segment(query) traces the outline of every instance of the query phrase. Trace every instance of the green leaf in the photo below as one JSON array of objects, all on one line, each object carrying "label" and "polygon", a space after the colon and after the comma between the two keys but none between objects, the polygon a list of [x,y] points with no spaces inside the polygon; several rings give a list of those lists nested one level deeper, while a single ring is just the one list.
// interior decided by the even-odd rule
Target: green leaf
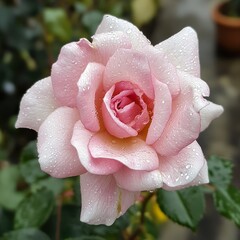
[{"label": "green leaf", "polygon": [[36,141],[32,141],[30,142],[26,145],[22,151],[20,158],[21,163],[23,163],[31,160],[36,159],[38,158],[38,154],[37,150]]},{"label": "green leaf", "polygon": [[8,232],[12,230],[13,222],[13,213],[10,211],[8,211],[2,208],[0,208],[0,236],[4,235],[3,234],[3,233]]},{"label": "green leaf", "polygon": [[240,226],[240,190],[239,190],[232,186],[231,186],[227,188],[228,189],[218,187],[214,194],[214,203],[218,212],[224,216],[232,220],[239,226]]},{"label": "green leaf", "polygon": [[232,177],[232,170],[233,166],[232,162],[216,156],[212,156],[208,161],[209,176],[210,182],[216,186],[223,187],[229,187],[227,186],[231,183]]},{"label": "green leaf", "polygon": [[190,228],[193,230],[195,230],[200,220],[202,219],[205,207],[204,196],[201,188],[197,187],[192,187],[187,189],[171,192],[160,189],[157,193],[157,201],[162,211],[171,219],[175,222],[179,223],[179,224]]},{"label": "green leaf", "polygon": [[101,237],[95,236],[80,236],[82,237],[74,238],[68,238],[64,240],[104,240],[106,239]]},{"label": "green leaf", "polygon": [[53,196],[57,196],[63,191],[64,187],[64,180],[62,179],[60,179],[49,177],[48,178],[40,180],[31,185],[31,190],[34,192],[40,190],[41,188],[45,188],[52,192],[55,195]]},{"label": "green leaf", "polygon": [[87,12],[83,15],[82,22],[85,27],[90,31],[90,34],[94,34],[97,28],[103,17],[103,15],[100,11],[94,10]]},{"label": "green leaf", "polygon": [[39,227],[44,224],[51,214],[54,207],[55,201],[54,196],[52,192],[46,189],[42,189],[38,191],[25,198],[23,202],[19,205],[16,211],[14,222],[14,227],[15,229],[32,227]]},{"label": "green leaf", "polygon": [[29,228],[27,229],[23,229],[9,232],[3,235],[3,236],[0,240],[50,240],[50,239],[46,234],[39,230],[37,229]]},{"label": "green leaf", "polygon": [[22,201],[24,197],[24,193],[18,192],[17,191],[17,184],[20,178],[20,175],[19,170],[17,166],[10,166],[5,168],[0,171],[0,206],[1,206],[7,209],[13,210],[17,208],[18,204]]},{"label": "green leaf", "polygon": [[39,163],[37,159],[30,161],[20,164],[20,172],[25,181],[30,184],[36,182],[38,180],[47,176],[47,174],[43,172],[40,168]]},{"label": "green leaf", "polygon": [[63,9],[59,8],[45,8],[43,14],[43,18],[46,25],[46,27],[49,33],[55,37],[63,41],[68,41],[70,40],[72,35],[72,31],[71,24],[66,13]]}]

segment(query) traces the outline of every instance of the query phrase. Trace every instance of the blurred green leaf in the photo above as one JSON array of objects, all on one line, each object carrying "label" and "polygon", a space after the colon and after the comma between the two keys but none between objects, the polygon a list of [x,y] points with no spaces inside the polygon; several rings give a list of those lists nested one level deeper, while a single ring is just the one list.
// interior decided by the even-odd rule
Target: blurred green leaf
[{"label": "blurred green leaf", "polygon": [[200,220],[202,219],[205,207],[204,196],[201,188],[197,187],[187,188],[182,190],[176,191],[171,192],[160,189],[157,193],[157,201],[161,209],[170,219],[179,224],[190,228],[193,230],[195,230]]},{"label": "blurred green leaf", "polygon": [[49,33],[50,34],[55,38],[59,39],[63,41],[68,41],[70,40],[72,35],[72,31],[71,24],[68,17],[66,13],[63,9],[59,8],[45,8],[43,12],[43,16],[44,22]]},{"label": "blurred green leaf", "polygon": [[21,153],[20,159],[21,163],[27,162],[31,160],[36,159],[38,158],[38,154],[37,150],[36,141],[32,141],[28,143],[24,148]]},{"label": "blurred green leaf", "polygon": [[83,15],[82,22],[84,26],[88,29],[91,35],[94,34],[97,28],[103,17],[103,13],[100,13],[102,12],[96,10],[92,10],[92,11],[87,12]]},{"label": "blurred green leaf", "polygon": [[64,240],[104,240],[106,239],[101,237],[95,236],[80,236],[82,237],[74,238],[68,238]]},{"label": "blurred green leaf", "polygon": [[0,236],[4,235],[2,234],[4,233],[12,230],[13,222],[13,213],[2,208],[0,208]]},{"label": "blurred green leaf", "polygon": [[9,30],[9,26],[13,26],[11,25],[13,24],[15,20],[15,16],[13,8],[5,6],[1,6],[0,4],[0,14],[1,18],[0,25],[0,31],[3,32],[7,32]]},{"label": "blurred green leaf", "polygon": [[214,203],[218,212],[224,216],[232,220],[239,226],[240,226],[240,190],[239,190],[232,186],[231,186],[227,188],[227,189],[219,187],[214,193]]},{"label": "blurred green leaf", "polygon": [[55,200],[54,196],[52,192],[46,189],[41,189],[34,193],[24,199],[18,207],[16,211],[14,222],[14,229],[33,227],[39,227],[46,222],[53,210],[55,204]]},{"label": "blurred green leaf", "polygon": [[214,184],[216,186],[223,187],[227,187],[230,183],[232,179],[232,170],[233,166],[232,162],[216,156],[211,156],[209,160],[208,161],[208,167],[210,183]]},{"label": "blurred green leaf", "polygon": [[82,14],[88,9],[86,7],[83,3],[79,2],[75,2],[74,5],[75,8],[77,13]]},{"label": "blurred green leaf", "polygon": [[40,168],[40,167],[39,163],[37,159],[30,161],[20,164],[20,171],[22,176],[26,182],[30,184],[36,182],[38,180],[47,176],[47,174],[43,172]]},{"label": "blurred green leaf", "polygon": [[46,177],[48,178],[42,179],[36,182],[31,185],[31,189],[33,192],[37,191],[42,188],[45,188],[52,192],[55,195],[53,196],[57,196],[63,191],[64,187],[64,181],[63,179],[59,179],[50,177]]},{"label": "blurred green leaf", "polygon": [[22,201],[24,197],[24,193],[18,192],[17,191],[17,185],[20,178],[20,175],[19,170],[17,166],[8,166],[10,167],[6,167],[0,171],[0,205],[4,207],[5,208],[13,210],[17,208],[18,204]]},{"label": "blurred green leaf", "polygon": [[22,229],[14,231],[9,232],[3,235],[3,236],[0,240],[50,240],[50,239],[46,234],[41,231],[37,229],[29,228],[25,229]]}]

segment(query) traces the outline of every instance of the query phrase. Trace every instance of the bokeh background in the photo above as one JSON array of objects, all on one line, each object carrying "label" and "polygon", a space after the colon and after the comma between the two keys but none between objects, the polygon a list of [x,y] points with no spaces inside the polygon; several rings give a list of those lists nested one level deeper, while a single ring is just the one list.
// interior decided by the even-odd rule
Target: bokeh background
[{"label": "bokeh background", "polygon": [[[131,21],[139,27],[154,45],[176,33],[186,26],[192,26],[196,31],[199,38],[199,50],[201,65],[201,77],[209,84],[211,91],[211,99],[215,102],[224,106],[225,110],[224,114],[211,125],[200,137],[200,143],[206,156],[219,155],[234,162],[234,184],[240,188],[239,172],[240,163],[240,56],[227,56],[219,52],[216,42],[215,28],[211,15],[217,0],[121,0],[19,0],[0,0],[0,191],[0,236],[6,231],[11,230],[10,223],[7,227],[7,222],[11,222],[13,208],[6,208],[6,204],[1,199],[4,193],[3,181],[7,181],[1,172],[10,166],[18,166],[22,149],[26,146],[29,141],[36,139],[36,134],[32,131],[24,129],[15,130],[14,125],[19,107],[20,99],[27,89],[36,81],[49,75],[51,70],[51,66],[56,60],[61,47],[67,42],[76,41],[80,38],[85,37],[89,39],[94,33],[104,13],[108,13]],[[198,230],[194,233],[169,221],[162,223],[160,240],[169,240],[173,239],[184,240],[240,240],[240,231],[233,223],[219,216],[213,208],[212,199],[207,199],[206,212],[204,219],[200,223]]]}]

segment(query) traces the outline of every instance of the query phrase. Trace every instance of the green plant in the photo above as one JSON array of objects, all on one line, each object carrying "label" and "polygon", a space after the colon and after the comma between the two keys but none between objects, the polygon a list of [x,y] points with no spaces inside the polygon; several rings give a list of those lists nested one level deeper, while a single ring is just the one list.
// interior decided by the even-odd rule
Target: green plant
[{"label": "green plant", "polygon": [[229,0],[229,3],[228,3],[226,11],[227,15],[234,17],[240,17],[240,0]]}]

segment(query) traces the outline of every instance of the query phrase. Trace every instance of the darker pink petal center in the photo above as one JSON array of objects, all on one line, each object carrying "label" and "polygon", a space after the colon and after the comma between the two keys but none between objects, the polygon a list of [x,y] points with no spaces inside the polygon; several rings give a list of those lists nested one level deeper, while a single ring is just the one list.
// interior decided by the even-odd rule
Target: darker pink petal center
[{"label": "darker pink petal center", "polygon": [[142,130],[147,123],[148,123],[150,119],[148,110],[148,106],[145,101],[146,98],[142,90],[138,88],[138,86],[126,81],[123,81],[115,84],[115,89],[112,96],[110,103],[110,108],[113,113],[113,115],[117,118],[123,123],[129,126],[138,131]]}]

